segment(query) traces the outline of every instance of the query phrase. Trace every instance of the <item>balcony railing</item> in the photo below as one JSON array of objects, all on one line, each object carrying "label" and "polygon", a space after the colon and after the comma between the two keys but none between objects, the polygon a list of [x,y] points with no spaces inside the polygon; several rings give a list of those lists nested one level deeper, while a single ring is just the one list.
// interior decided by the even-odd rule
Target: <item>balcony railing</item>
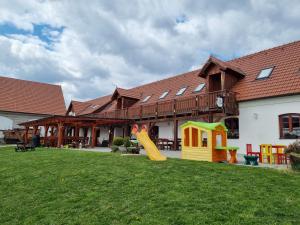
[{"label": "balcony railing", "polygon": [[[167,101],[157,102],[159,103],[141,105],[123,109],[116,110],[108,112],[99,113],[97,117],[105,118],[128,119],[138,119],[155,118],[169,116],[177,116],[196,113],[203,114],[213,111],[214,112],[223,112],[230,115],[233,115],[238,113],[236,98],[234,92],[226,91],[218,91],[199,95]],[[219,100],[219,104],[217,104],[217,100]]]}]

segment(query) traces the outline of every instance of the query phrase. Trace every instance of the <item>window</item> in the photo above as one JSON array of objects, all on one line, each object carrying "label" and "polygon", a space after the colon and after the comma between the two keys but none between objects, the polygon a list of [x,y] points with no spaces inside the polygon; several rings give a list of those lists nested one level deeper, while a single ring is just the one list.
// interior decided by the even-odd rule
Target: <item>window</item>
[{"label": "window", "polygon": [[143,103],[148,101],[149,100],[151,96],[148,96],[144,98],[142,102],[143,102]]},{"label": "window", "polygon": [[203,131],[201,131],[201,147],[207,147],[207,132]]},{"label": "window", "polygon": [[293,114],[287,114],[281,115],[279,116],[280,134],[280,138],[287,139],[295,139],[300,138],[300,114],[295,113]]},{"label": "window", "polygon": [[189,128],[185,128],[184,131],[184,146],[189,146]]},{"label": "window", "polygon": [[218,146],[222,146],[222,135],[221,134],[217,134],[216,137],[216,145]]},{"label": "window", "polygon": [[237,118],[229,118],[225,119],[225,125],[228,130],[227,134],[227,138],[230,139],[239,139],[239,119]]},{"label": "window", "polygon": [[205,87],[205,83],[202,83],[198,85],[194,90],[194,92],[199,92]]},{"label": "window", "polygon": [[184,87],[180,89],[176,94],[176,96],[178,96],[183,95],[185,91],[187,88],[188,87]]},{"label": "window", "polygon": [[261,70],[256,79],[261,79],[268,78],[271,74],[274,68],[275,67],[270,67],[272,68],[268,68]]},{"label": "window", "polygon": [[198,129],[194,128],[192,128],[192,147],[198,147]]},{"label": "window", "polygon": [[163,99],[168,95],[169,91],[164,91],[166,92],[163,92],[161,96],[160,95],[159,99]]}]

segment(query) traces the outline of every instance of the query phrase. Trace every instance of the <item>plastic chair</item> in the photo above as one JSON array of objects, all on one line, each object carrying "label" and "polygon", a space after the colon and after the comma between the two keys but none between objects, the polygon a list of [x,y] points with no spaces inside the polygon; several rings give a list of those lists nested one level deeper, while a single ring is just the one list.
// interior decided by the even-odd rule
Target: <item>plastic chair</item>
[{"label": "plastic chair", "polygon": [[250,156],[258,156],[261,161],[261,156],[260,152],[254,152],[252,149],[252,144],[246,144],[246,154]]},{"label": "plastic chair", "polygon": [[282,145],[275,145],[277,151],[273,155],[275,159],[275,162],[278,164],[287,164],[287,157],[285,153],[284,152],[284,146]]},{"label": "plastic chair", "polygon": [[270,144],[262,144],[260,145],[261,157],[261,162],[263,163],[266,158],[267,160],[267,162],[271,164],[274,162],[274,157],[272,151],[272,145]]}]

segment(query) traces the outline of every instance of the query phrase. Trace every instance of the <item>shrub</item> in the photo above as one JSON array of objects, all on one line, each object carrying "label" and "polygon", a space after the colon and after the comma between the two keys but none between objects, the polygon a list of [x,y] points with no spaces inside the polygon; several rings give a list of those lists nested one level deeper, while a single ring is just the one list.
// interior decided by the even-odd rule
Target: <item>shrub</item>
[{"label": "shrub", "polygon": [[295,142],[291,144],[285,149],[285,153],[287,154],[294,153],[300,154],[300,141],[295,141]]},{"label": "shrub", "polygon": [[132,145],[129,137],[124,137],[124,147],[129,148],[127,147],[131,147],[131,145]]},{"label": "shrub", "polygon": [[124,139],[121,137],[115,137],[113,140],[112,145],[119,146],[123,145],[124,143]]},{"label": "shrub", "polygon": [[119,146],[113,145],[111,147],[112,152],[118,152],[119,150]]},{"label": "shrub", "polygon": [[285,149],[285,153],[290,155],[290,161],[292,169],[295,170],[300,171],[300,142],[298,141],[295,142],[291,144]]}]

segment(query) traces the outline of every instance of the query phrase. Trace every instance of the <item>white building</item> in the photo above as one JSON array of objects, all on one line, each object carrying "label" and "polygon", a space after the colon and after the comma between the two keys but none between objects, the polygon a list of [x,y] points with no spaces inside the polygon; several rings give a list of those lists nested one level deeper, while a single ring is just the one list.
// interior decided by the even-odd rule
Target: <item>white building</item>
[{"label": "white building", "polygon": [[[291,43],[265,50],[229,61],[223,61],[214,57],[210,57],[201,69],[193,71],[158,81],[129,89],[116,88],[112,94],[85,102],[72,101],[68,108],[66,115],[80,118],[85,117],[91,117],[100,119],[125,120],[125,123],[117,125],[112,123],[103,125],[94,123],[89,124],[89,131],[84,133],[84,138],[88,135],[92,135],[91,129],[94,128],[94,139],[99,145],[104,140],[111,142],[114,136],[130,136],[130,126],[135,123],[148,125],[150,137],[154,139],[166,139],[170,148],[178,149],[180,142],[180,125],[186,121],[191,120],[211,122],[223,121],[228,129],[228,135],[229,145],[239,146],[241,153],[245,152],[246,144],[252,144],[255,151],[261,144],[288,144],[300,138],[300,41]],[[65,123],[68,127],[74,125]],[[59,122],[64,123],[63,119]]]}]

